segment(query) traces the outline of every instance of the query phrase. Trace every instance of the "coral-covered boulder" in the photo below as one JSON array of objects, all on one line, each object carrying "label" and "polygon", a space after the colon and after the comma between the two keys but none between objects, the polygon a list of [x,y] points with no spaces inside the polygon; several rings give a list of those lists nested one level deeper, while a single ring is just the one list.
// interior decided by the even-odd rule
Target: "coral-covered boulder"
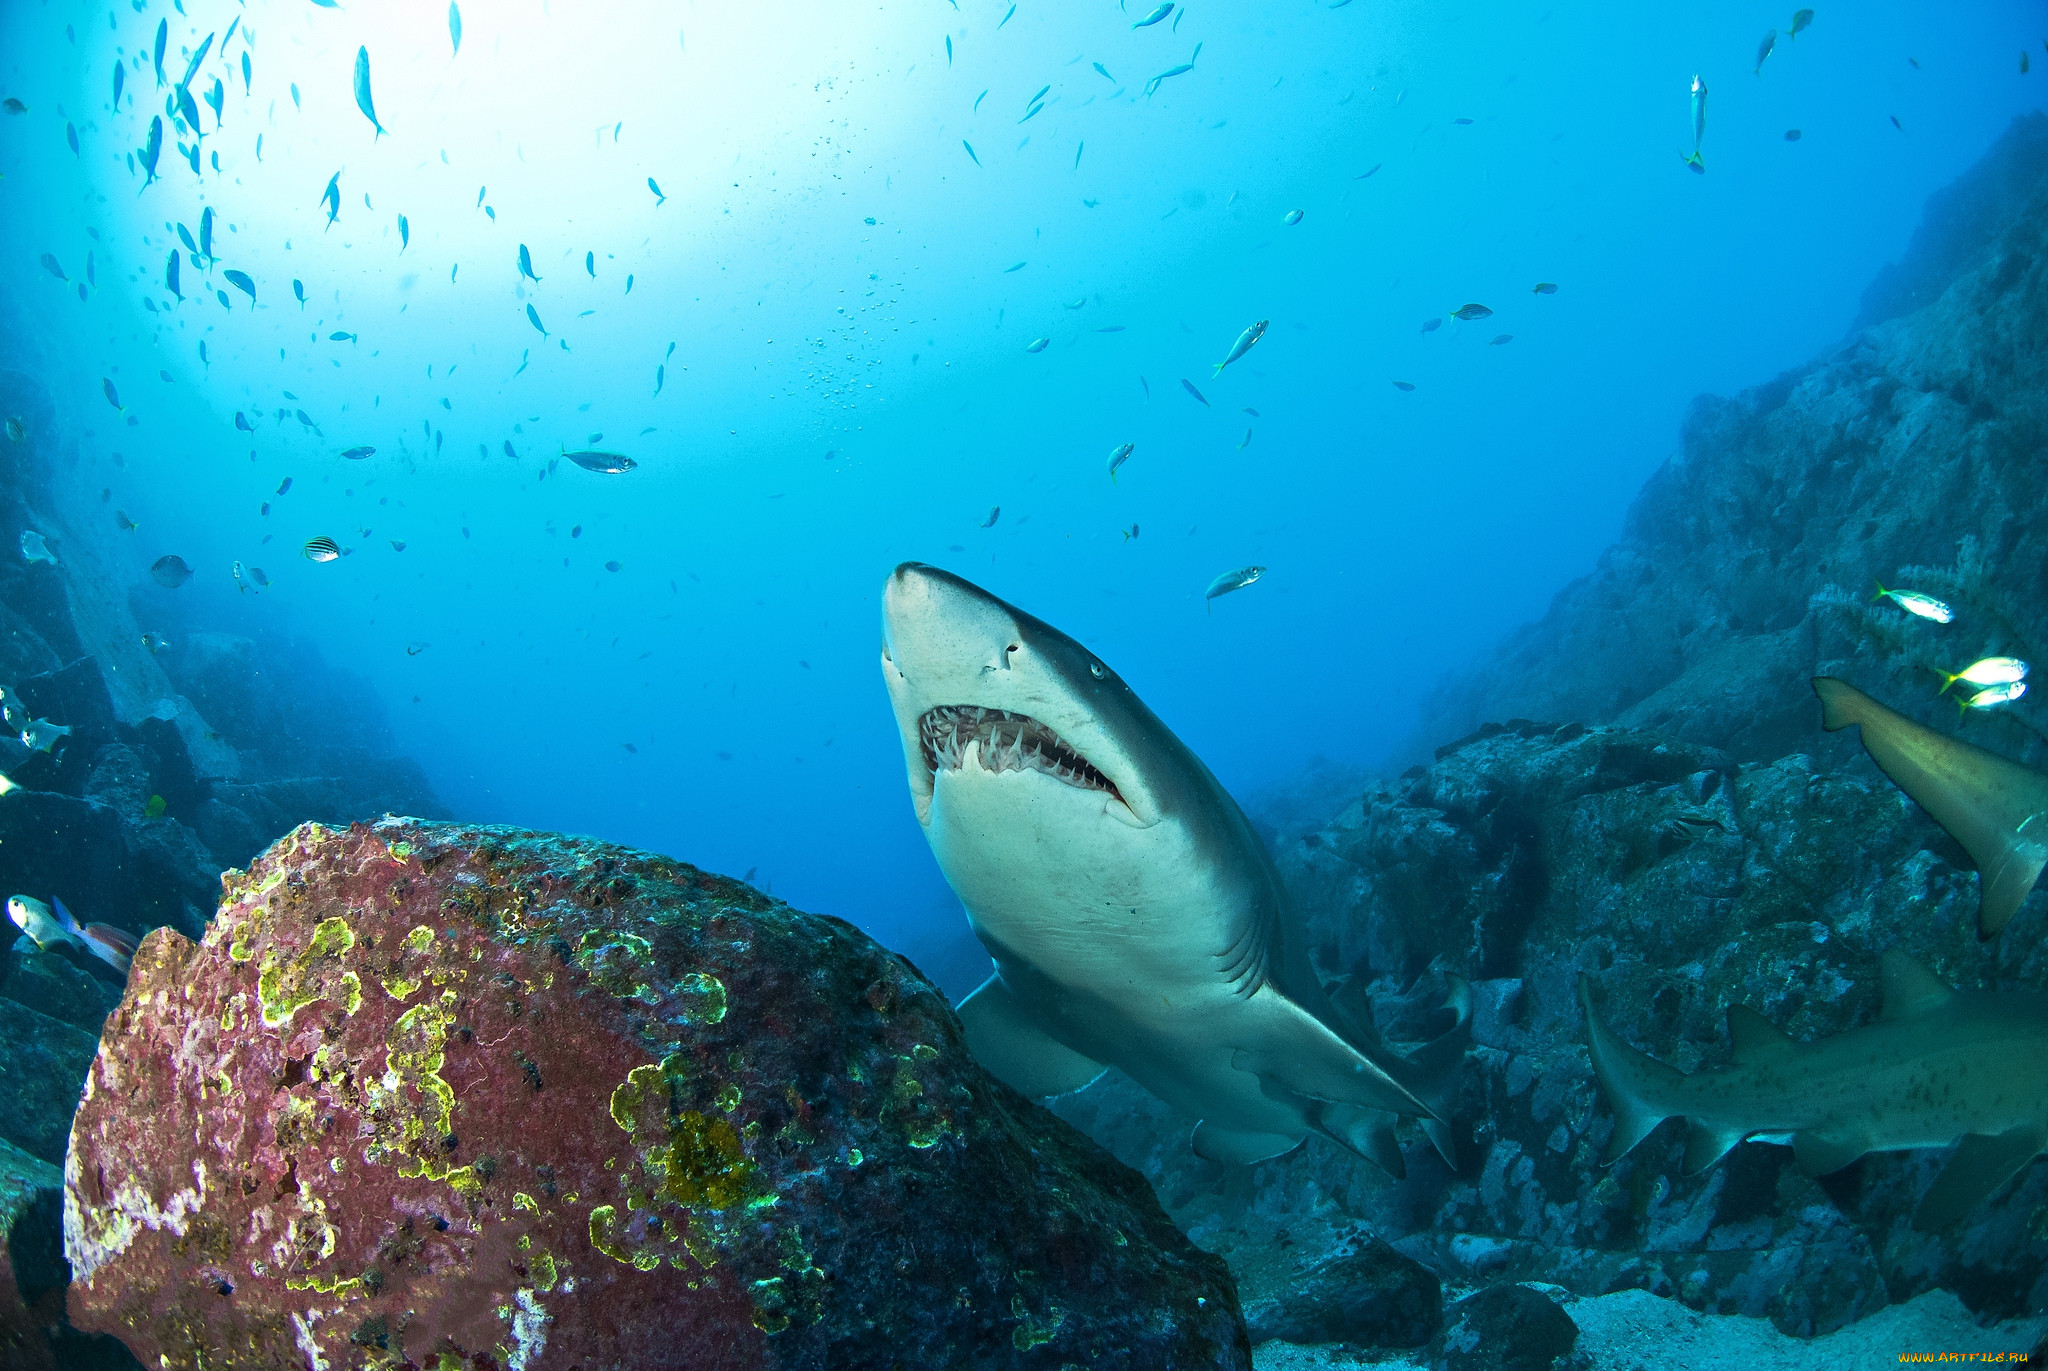
[{"label": "coral-covered boulder", "polygon": [[392,819],[339,832],[305,825],[227,882],[224,904],[201,945],[160,929],[143,943],[123,1005],[109,1018],[71,1138],[64,1220],[74,1322],[118,1335],[151,1368],[412,1365],[430,1371],[984,1366],[1249,1367],[1248,1343],[1227,1269],[1172,1228],[1141,1178],[973,1064],[953,1013],[915,969],[841,921],[794,911],[742,885],[657,856],[560,836]]}]

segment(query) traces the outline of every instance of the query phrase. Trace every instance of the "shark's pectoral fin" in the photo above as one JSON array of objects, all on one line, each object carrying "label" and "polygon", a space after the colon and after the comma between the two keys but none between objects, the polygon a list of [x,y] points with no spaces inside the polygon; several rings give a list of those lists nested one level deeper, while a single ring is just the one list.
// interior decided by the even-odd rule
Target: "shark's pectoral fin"
[{"label": "shark's pectoral fin", "polygon": [[2023,1124],[1996,1135],[1966,1134],[1952,1158],[1926,1194],[1916,1212],[1913,1223],[1914,1229],[1929,1233],[1956,1222],[2026,1166],[2048,1143],[2048,1123]]},{"label": "shark's pectoral fin", "polygon": [[1321,1110],[1317,1122],[1319,1129],[1334,1141],[1370,1161],[1397,1180],[1405,1178],[1405,1164],[1394,1131],[1396,1116],[1386,1112],[1347,1105],[1328,1105]]},{"label": "shark's pectoral fin", "polygon": [[1192,1149],[1199,1157],[1220,1163],[1245,1165],[1283,1155],[1299,1145],[1305,1135],[1293,1135],[1237,1131],[1217,1127],[1203,1120],[1195,1125],[1191,1140]]},{"label": "shark's pectoral fin", "polygon": [[1747,1135],[1741,1130],[1696,1119],[1688,1119],[1688,1130],[1682,1170],[1688,1176],[1698,1174],[1715,1163]]},{"label": "shark's pectoral fin", "polygon": [[1251,1030],[1256,1046],[1237,1047],[1232,1054],[1231,1067],[1260,1077],[1263,1081],[1311,1099],[1421,1117],[1435,1117],[1432,1107],[1298,1004],[1268,985],[1256,992],[1245,1008],[1256,1017]]},{"label": "shark's pectoral fin", "polygon": [[1037,1097],[1067,1093],[1085,1087],[1105,1070],[1105,1066],[1055,1040],[1029,1013],[999,974],[993,975],[959,1004],[957,1011],[965,1031],[970,1052],[983,1067],[1022,1094]]},{"label": "shark's pectoral fin", "polygon": [[1816,1177],[1831,1173],[1849,1165],[1870,1150],[1868,1139],[1857,1135],[1830,1134],[1813,1130],[1804,1130],[1795,1134],[1793,1140],[1796,1162],[1806,1175]]}]

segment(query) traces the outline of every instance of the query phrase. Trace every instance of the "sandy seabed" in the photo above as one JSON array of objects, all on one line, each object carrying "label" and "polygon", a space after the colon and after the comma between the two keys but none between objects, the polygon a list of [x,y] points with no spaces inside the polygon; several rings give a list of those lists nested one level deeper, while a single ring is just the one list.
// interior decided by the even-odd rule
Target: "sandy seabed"
[{"label": "sandy seabed", "polygon": [[[2023,1318],[1986,1327],[1978,1324],[1958,1298],[1948,1291],[1931,1291],[1827,1335],[1808,1340],[1787,1336],[1765,1319],[1695,1313],[1675,1301],[1633,1289],[1591,1298],[1575,1298],[1549,1287],[1580,1328],[1576,1351],[1589,1360],[1591,1371],[1666,1371],[1675,1364],[1691,1371],[1841,1371],[1903,1365],[1906,1354],[2007,1352],[2024,1356],[2048,1331],[2048,1315]],[[1366,1365],[1398,1370],[1427,1365],[1407,1354],[1356,1354],[1325,1346],[1299,1346],[1273,1340],[1254,1348],[1254,1371],[1324,1371]]]}]

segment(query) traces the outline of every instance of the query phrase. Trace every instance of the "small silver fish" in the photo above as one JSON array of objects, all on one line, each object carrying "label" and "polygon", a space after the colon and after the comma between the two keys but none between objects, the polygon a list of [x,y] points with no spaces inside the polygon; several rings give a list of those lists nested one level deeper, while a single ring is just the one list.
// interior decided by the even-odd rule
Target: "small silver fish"
[{"label": "small silver fish", "polygon": [[571,462],[586,470],[603,474],[622,474],[635,470],[638,464],[635,460],[622,454],[587,450],[561,454]]},{"label": "small silver fish", "polygon": [[1234,343],[1225,359],[1214,365],[1214,375],[1218,375],[1229,365],[1240,358],[1266,334],[1269,324],[1268,320],[1259,320],[1244,329]]},{"label": "small silver fish", "polygon": [[994,526],[1000,515],[1000,506],[993,506],[987,518],[980,527],[986,529]]},{"label": "small silver fish", "polygon": [[1954,613],[1949,605],[1928,595],[1916,591],[1888,590],[1879,583],[1874,599],[1890,599],[1900,607],[1910,613],[1937,623],[1946,624],[1953,621]]},{"label": "small silver fish", "polygon": [[1108,468],[1112,481],[1115,482],[1117,469],[1132,457],[1136,445],[1132,442],[1125,442],[1112,452],[1108,462]]},{"label": "small silver fish", "polygon": [[1945,694],[1958,681],[1977,687],[2008,685],[2022,680],[2028,675],[2030,668],[2028,662],[2012,657],[1992,657],[1978,660],[1956,673],[1936,672],[1944,677],[1944,684],[1940,693]]},{"label": "small silver fish", "polygon": [[1035,339],[1026,346],[1027,353],[1035,353],[1042,352],[1049,344],[1049,338],[1041,337]]},{"label": "small silver fish", "polygon": [[355,60],[353,82],[355,99],[359,109],[372,124],[375,132],[372,138],[381,137],[384,133],[374,109],[371,90],[369,60],[366,47],[360,47]]},{"label": "small silver fish", "polygon": [[1130,25],[1133,29],[1155,25],[1170,16],[1176,6],[1172,3],[1161,3],[1144,17]]},{"label": "small silver fish", "polygon": [[60,725],[46,719],[34,719],[20,731],[19,736],[22,745],[36,751],[52,753],[56,744],[73,731],[69,726]]},{"label": "small silver fish", "polygon": [[1778,34],[1775,29],[1770,29],[1760,41],[1756,57],[1754,74],[1760,75],[1762,65],[1774,49]]},{"label": "small silver fish", "polygon": [[1292,226],[1299,224],[1304,216],[1304,212],[1298,208],[1287,212],[1283,217],[1283,225]]},{"label": "small silver fish", "polygon": [[1266,567],[1254,565],[1219,575],[1211,582],[1205,593],[1205,602],[1212,602],[1216,598],[1243,588],[1257,582],[1266,571]]},{"label": "small silver fish", "polygon": [[1814,16],[1814,11],[1810,8],[1803,8],[1796,11],[1792,17],[1788,33],[1789,38],[1796,39],[1799,33],[1810,25]]},{"label": "small silver fish", "polygon": [[23,559],[30,564],[45,563],[55,565],[57,560],[43,536],[37,531],[25,528],[20,535],[19,544]]},{"label": "small silver fish", "polygon": [[88,950],[83,942],[63,925],[44,902],[25,895],[11,895],[7,901],[7,911],[10,918],[40,950],[47,951],[60,946],[70,946],[81,952]]},{"label": "small silver fish", "polygon": [[1701,145],[1703,138],[1708,90],[1702,78],[1696,74],[1691,85],[1692,116],[1695,136],[1695,147],[1691,155],[1683,160],[1697,173],[1704,173],[1704,166],[1701,154]]},{"label": "small silver fish", "polygon": [[1958,699],[1959,713],[1972,709],[1986,709],[2019,699],[2027,692],[2027,684],[2023,681],[2013,681],[1990,686]]}]

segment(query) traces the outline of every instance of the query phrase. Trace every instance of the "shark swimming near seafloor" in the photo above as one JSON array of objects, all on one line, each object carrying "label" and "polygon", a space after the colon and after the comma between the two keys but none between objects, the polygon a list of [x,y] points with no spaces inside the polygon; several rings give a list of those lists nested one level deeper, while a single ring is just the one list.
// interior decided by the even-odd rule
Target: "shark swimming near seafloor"
[{"label": "shark swimming near seafloor", "polygon": [[1287,1153],[1315,1132],[1400,1175],[1404,1166],[1392,1129],[1397,1116],[1415,1117],[1449,1160],[1448,1118],[1466,1043],[1465,1013],[1450,1032],[1405,1058],[1329,1000],[1311,966],[1302,930],[1269,856],[1248,820],[1204,765],[1102,660],[1064,633],[950,573],[905,562],[885,585],[882,669],[901,734],[915,816],[996,969],[958,1008],[970,1049],[983,1066],[1024,1095],[1043,1096],[1080,1089],[1113,1064],[1161,1099],[1197,1118],[1193,1150],[1212,1161],[1247,1163]]},{"label": "shark swimming near seafloor", "polygon": [[1963,846],[1980,871],[1980,937],[1994,937],[2024,902],[2048,862],[2048,777],[1976,745],[1942,734],[1892,710],[1835,677],[1815,677],[1812,684],[1823,706],[1823,727],[1831,732],[1857,724],[1866,750],[1884,773]]},{"label": "shark swimming near seafloor", "polygon": [[1960,1145],[1916,1209],[1914,1228],[1932,1232],[1960,1219],[2048,1148],[2048,997],[2033,993],[1956,991],[1901,952],[1890,950],[1881,961],[1883,1004],[1878,1022],[1803,1044],[1743,1005],[1727,1010],[1735,1064],[1688,1075],[1629,1046],[1602,1022],[1592,1006],[1590,977],[1581,972],[1579,986],[1594,1074],[1616,1120],[1605,1163],[1617,1162],[1667,1117],[1684,1117],[1689,1127],[1683,1166],[1688,1176],[1705,1170],[1745,1138],[1792,1143],[1800,1169],[1815,1177],[1841,1169],[1868,1152]]}]

